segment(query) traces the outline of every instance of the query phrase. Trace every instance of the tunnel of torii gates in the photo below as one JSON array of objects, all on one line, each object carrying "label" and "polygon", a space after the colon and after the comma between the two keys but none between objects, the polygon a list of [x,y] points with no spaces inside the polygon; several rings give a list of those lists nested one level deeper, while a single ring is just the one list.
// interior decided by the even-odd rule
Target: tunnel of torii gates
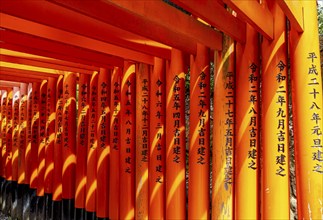
[{"label": "tunnel of torii gates", "polygon": [[[322,81],[318,35],[316,1],[261,0],[263,1],[217,0],[128,1],[108,0],[76,1],[72,0],[20,1],[0,0],[0,80],[1,102],[0,171],[1,177],[0,210],[17,219],[257,219],[290,219],[290,201],[289,152],[291,136],[295,139],[295,157],[298,219],[323,219]],[[291,114],[293,126],[292,135],[289,128]],[[184,92],[189,89],[189,96]]]}]

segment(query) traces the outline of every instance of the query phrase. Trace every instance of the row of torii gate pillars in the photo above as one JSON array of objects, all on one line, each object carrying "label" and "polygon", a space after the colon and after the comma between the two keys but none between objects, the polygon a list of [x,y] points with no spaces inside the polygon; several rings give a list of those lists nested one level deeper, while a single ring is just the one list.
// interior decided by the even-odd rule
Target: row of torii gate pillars
[{"label": "row of torii gate pillars", "polygon": [[[234,17],[246,22],[245,42],[235,41],[229,29],[224,30],[229,35],[223,35],[222,49],[214,51],[201,43],[197,44],[196,53],[190,56],[178,49],[172,48],[169,60],[155,57],[152,65],[141,62],[125,61],[122,65],[87,73],[62,71],[56,75],[35,77],[28,83],[19,81],[20,75],[6,74],[5,60],[2,60],[1,99],[0,173],[2,177],[0,201],[2,211],[18,219],[186,219],[290,219],[290,136],[294,137],[297,195],[297,211],[299,219],[323,219],[323,215],[322,82],[317,23],[316,1],[263,1],[261,5],[273,18],[272,26],[259,27],[260,19],[266,18],[266,14],[258,13],[258,1],[224,1],[235,10]],[[182,1],[174,1],[193,14],[215,2]],[[5,1],[2,0],[1,25],[5,30],[10,24]],[[62,4],[73,5],[73,1],[58,1]],[[210,69],[210,62],[214,62],[214,77]],[[189,83],[189,99],[184,95]],[[266,29],[272,29],[271,40]],[[235,25],[222,20],[226,26]],[[293,127],[290,131],[291,113]],[[161,4],[156,1],[146,4]],[[2,47],[2,53],[9,51]],[[211,82],[215,87],[211,92]]]}]

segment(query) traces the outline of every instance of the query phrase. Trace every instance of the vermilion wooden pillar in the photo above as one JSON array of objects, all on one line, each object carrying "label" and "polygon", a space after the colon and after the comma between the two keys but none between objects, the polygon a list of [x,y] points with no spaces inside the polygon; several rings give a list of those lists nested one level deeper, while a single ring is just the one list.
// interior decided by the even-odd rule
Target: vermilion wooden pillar
[{"label": "vermilion wooden pillar", "polygon": [[165,162],[165,112],[166,106],[165,97],[166,93],[165,88],[166,84],[165,77],[166,70],[165,61],[159,58],[155,58],[154,62],[153,71],[150,77],[150,95],[149,99],[150,107],[149,105],[150,119],[150,132],[149,143],[150,147],[149,152],[149,173],[148,177],[149,185],[149,219],[165,219],[165,169],[166,171]]},{"label": "vermilion wooden pillar", "polygon": [[57,79],[49,76],[48,81],[47,87],[46,106],[46,136],[45,159],[45,163],[44,186],[44,190],[45,194],[52,194],[53,192],[53,185],[54,165],[55,167],[54,160],[54,148],[55,134],[56,112],[56,100],[57,102],[56,93]]},{"label": "vermilion wooden pillar", "polygon": [[259,162],[260,154],[259,139],[260,129],[260,110],[259,105],[260,101],[259,90],[259,84],[260,80],[259,71],[260,67],[259,54],[259,36],[255,30],[249,25],[247,25],[247,32],[246,43],[244,44],[237,43],[236,48],[236,66],[237,70],[236,81],[236,93],[235,97],[236,103],[236,126],[235,130],[236,134],[235,141],[236,139],[235,172],[235,217],[238,219],[259,219],[260,215],[259,204],[260,206],[260,166]]},{"label": "vermilion wooden pillar", "polygon": [[3,177],[3,171],[2,160],[3,162],[2,153],[2,146],[3,142],[2,133],[2,124],[4,119],[3,112],[2,110],[4,105],[3,102],[3,98],[5,91],[5,90],[0,89],[0,133],[1,131],[0,136],[0,177]]},{"label": "vermilion wooden pillar", "polygon": [[[37,189],[38,184],[37,181],[37,176],[38,158],[38,154],[39,134],[39,109],[40,99],[39,101],[40,93],[40,83],[36,82],[34,82],[32,86],[32,112],[31,133],[32,131],[31,138],[31,147],[29,161],[31,162],[29,163],[30,169],[30,188],[33,189]],[[28,153],[30,152],[26,152],[26,154]]]},{"label": "vermilion wooden pillar", "polygon": [[27,130],[28,132],[27,125],[27,114],[28,102],[27,97],[28,99],[27,90],[28,84],[24,83],[20,83],[20,97],[21,95],[20,102],[20,109],[19,118],[20,124],[19,128],[18,149],[18,183],[21,184],[27,184],[25,176],[26,174],[26,170],[25,155],[27,144]]},{"label": "vermilion wooden pillar", "polygon": [[7,114],[6,133],[6,138],[5,159],[6,157],[5,164],[5,172],[6,180],[12,181],[12,133],[13,127],[12,123],[13,113],[13,89],[11,89],[8,91],[7,98]]},{"label": "vermilion wooden pillar", "polygon": [[89,106],[90,100],[89,102],[90,84],[90,75],[86,74],[80,74],[79,78],[78,103],[78,119],[77,128],[78,132],[77,139],[77,147],[76,154],[77,152],[76,175],[76,181],[75,204],[75,208],[81,209],[85,208],[86,185],[87,153],[88,140],[89,118]]},{"label": "vermilion wooden pillar", "polygon": [[1,140],[2,138],[1,145],[1,153],[0,151],[1,157],[1,172],[0,170],[1,176],[5,178],[5,164],[6,156],[5,158],[6,140],[6,133],[7,115],[7,97],[8,91],[6,90],[2,90],[1,103],[1,113],[2,117],[1,124]]},{"label": "vermilion wooden pillar", "polygon": [[98,78],[98,115],[97,132],[98,136],[97,159],[97,188],[96,213],[97,217],[102,218],[109,218],[109,182],[110,176],[109,172],[110,150],[110,116],[111,112],[110,108],[111,74],[111,70],[101,68]]},{"label": "vermilion wooden pillar", "polygon": [[39,102],[39,131],[38,152],[38,158],[37,179],[38,183],[37,192],[37,196],[44,196],[44,188],[45,166],[45,158],[46,136],[46,118],[47,110],[46,112],[47,104],[47,80],[43,80],[41,83],[40,87]]},{"label": "vermilion wooden pillar", "polygon": [[196,56],[191,55],[190,89],[190,129],[189,152],[189,176],[188,199],[188,219],[209,219],[209,206],[210,192],[209,188],[210,184],[210,157],[209,159],[210,145],[210,72],[209,49],[202,45],[198,44],[197,47],[197,52]]},{"label": "vermilion wooden pillar", "polygon": [[120,160],[119,156],[120,152],[120,108],[121,81],[122,69],[118,67],[114,67],[111,77],[111,100],[110,105],[111,111],[110,116],[111,114],[110,131],[110,143],[111,147],[110,154],[110,164],[109,169],[110,167],[109,194],[109,218],[115,220],[119,219],[119,215],[120,205],[119,201],[120,189],[121,188],[120,183],[120,178],[119,174],[120,170]]},{"label": "vermilion wooden pillar", "polygon": [[62,151],[62,192],[63,204],[63,218],[73,218],[74,212],[74,202],[73,200],[75,196],[75,177],[76,155],[76,77],[77,77],[75,73],[66,72],[64,75],[63,84],[63,97],[64,101],[63,118]]},{"label": "vermilion wooden pillar", "polygon": [[56,114],[55,127],[54,148],[54,160],[53,181],[53,201],[57,201],[55,202],[61,201],[62,197],[62,146],[63,120],[63,110],[64,106],[63,91],[63,76],[59,76],[58,80],[57,78],[56,89],[57,98],[56,105]]},{"label": "vermilion wooden pillar", "polygon": [[272,42],[263,38],[262,49],[262,65],[263,69],[262,74],[262,113],[261,118],[262,138],[262,161],[263,165],[262,184],[262,209],[261,216],[265,219],[289,219],[290,210],[289,209],[290,200],[289,167],[289,158],[288,154],[289,146],[288,92],[287,65],[286,18],[276,2],[268,1],[268,7],[274,16],[274,34],[275,38]]},{"label": "vermilion wooden pillar", "polygon": [[17,180],[18,182],[18,157],[19,139],[19,124],[20,126],[19,119],[19,112],[20,92],[20,88],[18,87],[14,87],[13,90],[13,100],[12,119],[12,166],[12,180],[16,182]]},{"label": "vermilion wooden pillar", "polygon": [[317,5],[316,1],[301,1],[300,3],[303,8],[304,33],[298,33],[291,25],[290,40],[291,70],[292,82],[293,115],[295,146],[296,172],[297,196],[297,203],[298,219],[322,219],[323,215],[322,203],[323,197],[323,125],[322,121],[323,115],[322,76],[322,70],[320,67],[320,51],[319,46],[317,17],[316,10]]},{"label": "vermilion wooden pillar", "polygon": [[33,98],[32,93],[32,83],[29,83],[27,89],[27,115],[26,134],[27,132],[26,141],[25,160],[26,167],[25,172],[25,182],[26,184],[30,184],[30,180],[32,171],[31,166],[30,167],[32,156],[31,158],[31,154],[32,134],[32,127],[33,115],[33,111],[32,106],[33,108],[32,102]]},{"label": "vermilion wooden pillar", "polygon": [[2,121],[4,117],[3,116],[2,107],[3,109],[3,97],[5,90],[0,89],[0,133],[1,131],[0,136],[0,177],[3,177],[3,169],[2,162],[3,160],[1,152],[2,154],[2,142],[3,144],[2,135]]},{"label": "vermilion wooden pillar", "polygon": [[185,156],[186,152],[185,141],[185,78],[183,54],[182,52],[176,49],[172,49],[170,67],[166,75],[166,143],[166,219],[186,219],[185,207],[186,205],[185,186],[185,165],[186,161]]},{"label": "vermilion wooden pillar", "polygon": [[124,67],[121,85],[121,93],[120,126],[120,192],[120,219],[134,219],[135,215],[135,150],[136,152],[135,145],[135,104],[135,64],[127,62],[125,62]]},{"label": "vermilion wooden pillar", "polygon": [[89,94],[90,107],[88,138],[87,161],[87,171],[86,194],[86,199],[85,208],[87,212],[91,212],[94,218],[94,213],[96,210],[96,201],[97,179],[97,171],[96,173],[97,165],[97,143],[98,145],[97,139],[98,135],[97,134],[97,117],[98,95],[98,72],[93,72],[90,83],[90,96]]},{"label": "vermilion wooden pillar", "polygon": [[148,173],[149,151],[149,97],[149,89],[150,79],[149,81],[150,70],[148,65],[140,63],[136,65],[136,130],[136,161],[135,159],[136,167],[136,198],[135,219],[148,219],[149,204],[148,189]]},{"label": "vermilion wooden pillar", "polygon": [[235,74],[234,65],[234,45],[233,40],[225,36],[224,40],[223,51],[215,53],[215,60],[214,93],[214,105],[213,128],[213,146],[212,153],[213,153],[212,164],[212,219],[234,219],[233,213],[234,183],[234,113],[234,89],[235,83],[234,78]]}]

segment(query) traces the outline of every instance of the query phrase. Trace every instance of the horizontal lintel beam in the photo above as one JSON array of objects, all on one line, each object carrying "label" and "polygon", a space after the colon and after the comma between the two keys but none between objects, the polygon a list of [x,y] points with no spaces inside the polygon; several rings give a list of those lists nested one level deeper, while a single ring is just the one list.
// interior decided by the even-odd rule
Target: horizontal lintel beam
[{"label": "horizontal lintel beam", "polygon": [[268,8],[264,7],[256,0],[250,0],[246,1],[240,0],[224,0],[225,3],[231,8],[240,16],[245,20],[267,39],[269,40],[273,40],[273,23],[274,19],[272,14],[271,13]]},{"label": "horizontal lintel beam", "polygon": [[64,72],[57,73],[57,74],[41,72],[30,70],[19,69],[8,67],[0,66],[0,70],[1,72],[13,75],[17,75],[16,74],[26,77],[32,77],[42,79],[46,79],[46,77],[59,77],[59,76],[64,74]]},{"label": "horizontal lintel beam", "polygon": [[87,61],[87,63],[92,63],[92,64],[100,67],[123,66],[123,59],[113,56],[108,55],[82,48],[47,39],[39,37],[8,29],[0,29],[0,41],[7,43],[21,46],[34,48],[42,51],[46,51],[50,53],[56,53],[65,56],[69,56]]},{"label": "horizontal lintel beam", "polygon": [[79,48],[99,54],[106,56],[106,63],[110,60],[119,61],[119,62],[124,59],[131,60],[148,64],[153,64],[153,57],[136,51],[131,50],[107,43],[90,38],[79,35],[73,33],[48,26],[44,25],[34,22],[22,19],[6,14],[0,13],[1,18],[0,22],[0,26],[3,28],[13,30],[19,32],[24,33],[51,41],[56,42],[70,46],[75,48]]},{"label": "horizontal lintel beam", "polygon": [[303,8],[299,1],[281,0],[276,0],[279,5],[291,23],[292,28],[295,28],[298,32],[302,33],[304,31],[303,14]]},{"label": "horizontal lintel beam", "polygon": [[69,67],[87,70],[92,72],[95,71],[99,71],[99,67],[95,67],[95,66],[81,64],[79,63],[62,60],[49,57],[36,55],[35,54],[19,52],[19,51],[1,48],[1,44],[0,46],[1,50],[0,49],[0,54],[3,55],[11,56],[34,61],[51,64],[56,65]]},{"label": "horizontal lintel beam", "polygon": [[19,82],[15,82],[3,80],[0,80],[0,86],[13,87],[20,87],[20,83]]},{"label": "horizontal lintel beam", "polygon": [[161,1],[103,1],[99,0],[87,1],[61,0],[49,0],[51,1],[68,8],[85,14],[91,17],[117,27],[153,40],[172,47],[177,48],[185,52],[192,54],[196,54],[196,44],[198,42],[218,51],[222,49],[222,37],[220,33],[196,20],[192,17]]},{"label": "horizontal lintel beam", "polygon": [[[103,65],[97,62],[97,60],[91,60],[85,59],[72,53],[69,53],[69,51],[65,54],[58,52],[51,51],[46,48],[37,47],[37,45],[23,44],[19,44],[19,42],[10,42],[12,41],[6,42],[0,41],[0,48],[9,50],[21,53],[26,53],[38,56],[41,56],[55,59],[65,63],[66,62],[71,62],[77,64],[81,66],[90,66],[94,69],[92,70],[97,70],[101,67],[111,68],[112,66],[107,65]],[[1,35],[0,38],[1,40]]]},{"label": "horizontal lintel beam", "polygon": [[232,15],[217,1],[213,0],[206,0],[202,2],[204,3],[194,0],[173,0],[173,2],[186,10],[190,12],[194,15],[202,19],[219,30],[224,32],[227,35],[231,37],[235,40],[241,43],[245,43],[246,39],[246,23],[245,23]]},{"label": "horizontal lintel beam", "polygon": [[6,55],[2,55],[0,51],[0,61],[2,61],[19,64],[28,65],[32,66],[39,67],[54,69],[60,71],[76,72],[77,73],[92,74],[93,72],[93,71],[77,68],[68,66],[60,65],[44,62],[39,61],[35,60],[29,59],[13,56]]},{"label": "horizontal lintel beam", "polygon": [[87,37],[99,40],[108,43],[116,45],[146,54],[166,59],[170,59],[170,47],[124,30],[77,12],[48,1],[39,1],[21,0],[17,1],[5,0],[1,0],[1,10],[3,13],[18,17],[27,20],[53,27]]},{"label": "horizontal lintel beam", "polygon": [[19,75],[15,75],[8,73],[0,71],[0,80],[4,80],[8,81],[17,82],[29,83],[36,82],[40,82],[44,79],[35,78],[31,77],[26,77]]}]

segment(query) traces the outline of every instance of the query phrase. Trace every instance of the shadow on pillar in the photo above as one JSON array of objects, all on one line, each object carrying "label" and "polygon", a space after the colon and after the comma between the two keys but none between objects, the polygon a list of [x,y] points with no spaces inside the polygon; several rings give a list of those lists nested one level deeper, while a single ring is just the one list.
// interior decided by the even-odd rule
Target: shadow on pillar
[{"label": "shadow on pillar", "polygon": [[51,194],[45,194],[44,199],[45,216],[45,218],[47,220],[51,220],[53,219],[53,215],[52,213],[53,209],[53,205],[52,196]]},{"label": "shadow on pillar", "polygon": [[86,211],[85,214],[85,220],[96,220],[96,213],[94,212],[90,212]]},{"label": "shadow on pillar", "polygon": [[29,189],[29,185],[22,185],[22,202],[23,200],[22,209],[22,219],[25,220],[29,220],[30,218],[30,206],[31,200],[30,198],[31,194],[31,190]]},{"label": "shadow on pillar", "polygon": [[85,220],[85,209],[79,208],[75,208],[75,212],[74,216],[75,214],[75,219],[80,220]]},{"label": "shadow on pillar", "polygon": [[44,202],[45,204],[44,196],[37,196],[36,203],[36,219],[45,219],[45,207]]},{"label": "shadow on pillar", "polygon": [[5,179],[2,177],[0,177],[0,209],[2,212],[3,197],[4,199],[3,194],[5,182]]},{"label": "shadow on pillar", "polygon": [[62,202],[62,220],[73,220],[74,218],[74,199],[63,199]]},{"label": "shadow on pillar", "polygon": [[30,201],[29,206],[29,219],[33,220],[34,219],[38,219],[36,218],[37,216],[36,210],[37,211],[36,205],[37,207],[37,202],[36,189],[30,189],[29,192]]},{"label": "shadow on pillar", "polygon": [[101,218],[97,217],[97,220],[109,220],[109,218]]},{"label": "shadow on pillar", "polygon": [[25,185],[18,184],[17,182],[12,182],[11,190],[12,200],[11,211],[11,215],[12,219],[23,219],[23,197],[24,189]]},{"label": "shadow on pillar", "polygon": [[6,215],[10,216],[11,214],[12,197],[11,191],[12,181],[5,181],[3,195],[2,212]]},{"label": "shadow on pillar", "polygon": [[62,218],[62,201],[53,201],[52,204],[53,204],[52,207],[52,212],[51,210],[52,215],[52,219],[55,220],[61,220]]}]

